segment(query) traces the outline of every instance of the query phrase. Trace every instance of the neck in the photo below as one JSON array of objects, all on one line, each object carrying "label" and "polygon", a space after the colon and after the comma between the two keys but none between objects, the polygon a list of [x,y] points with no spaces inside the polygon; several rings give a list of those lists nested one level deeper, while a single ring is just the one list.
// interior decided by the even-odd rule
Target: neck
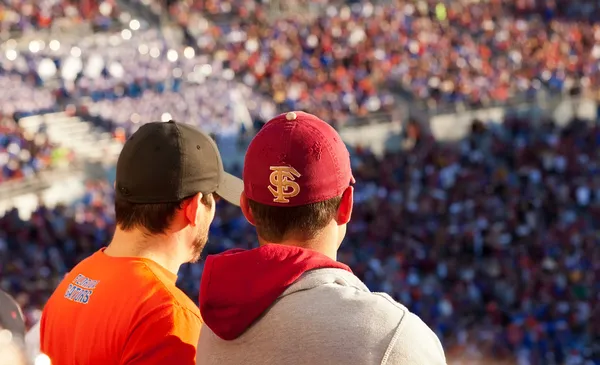
[{"label": "neck", "polygon": [[176,275],[180,267],[187,260],[182,260],[177,248],[177,238],[171,235],[148,235],[136,229],[128,231],[123,231],[118,227],[111,242],[104,252],[106,255],[114,257],[133,257],[150,259]]},{"label": "neck", "polygon": [[[309,240],[305,240],[294,238],[287,238],[281,242],[277,242],[276,244],[290,246],[299,247],[316,251],[330,258],[335,261],[337,261],[337,250],[338,246],[337,241],[337,235],[323,231],[314,238]],[[258,237],[260,247],[261,246],[272,243],[263,239],[264,238]]]}]

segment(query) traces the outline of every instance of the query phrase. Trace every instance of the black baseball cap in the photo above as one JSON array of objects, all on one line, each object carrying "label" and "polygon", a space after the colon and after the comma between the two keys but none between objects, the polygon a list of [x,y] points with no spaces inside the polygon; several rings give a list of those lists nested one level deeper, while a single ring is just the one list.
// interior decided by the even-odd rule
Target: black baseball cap
[{"label": "black baseball cap", "polygon": [[207,194],[215,193],[227,201],[238,206],[243,188],[242,180],[224,171],[222,160],[216,144],[210,136],[190,125],[172,121],[166,122],[154,122],[143,125],[127,140],[117,162],[115,187],[117,198],[133,203],[146,204],[177,202],[199,193]]},{"label": "black baseball cap", "polygon": [[7,293],[1,290],[0,291],[0,329],[5,329],[11,332],[12,334],[23,338],[26,330],[24,318],[21,309],[15,299]]}]

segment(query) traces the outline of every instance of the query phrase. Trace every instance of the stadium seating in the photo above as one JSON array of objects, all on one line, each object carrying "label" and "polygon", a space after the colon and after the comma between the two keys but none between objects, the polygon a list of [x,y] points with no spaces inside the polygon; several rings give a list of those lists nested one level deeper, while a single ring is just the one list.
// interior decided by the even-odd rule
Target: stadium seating
[{"label": "stadium seating", "polygon": [[12,180],[33,177],[40,171],[68,163],[69,158],[69,151],[61,148],[52,142],[43,129],[25,130],[19,126],[14,118],[37,112],[51,110],[55,107],[55,99],[49,91],[36,89],[32,86],[19,75],[0,75],[0,110],[2,110],[3,117],[0,123],[0,183]]},{"label": "stadium seating", "polygon": [[34,134],[43,127],[50,141],[72,151],[78,158],[95,161],[100,160],[109,160],[111,156],[116,159],[123,145],[113,138],[111,134],[95,126],[90,122],[81,120],[78,116],[70,116],[64,113],[53,113],[51,114],[37,115],[21,119],[19,122],[20,127],[27,133]]},{"label": "stadium seating", "polygon": [[[170,113],[176,119],[199,125],[214,133],[230,133],[239,129],[239,118],[226,118],[240,108],[247,109],[245,118],[251,120],[267,120],[275,114],[276,108],[269,99],[256,93],[250,88],[234,80],[232,71],[207,55],[197,55],[190,47],[176,46],[170,47],[167,40],[155,29],[124,30],[120,32],[95,34],[84,39],[65,39],[55,44],[53,49],[47,46],[42,50],[25,50],[16,55],[16,62],[38,65],[37,69],[31,67],[26,71],[36,76],[39,86],[46,87],[57,83],[61,85],[58,95],[63,99],[68,99],[90,112],[91,117],[105,119],[108,130],[113,132],[114,127],[131,122],[131,118],[147,121],[160,120],[164,113]],[[40,65],[48,66],[51,70],[47,73]],[[52,98],[48,104],[55,103]]]},{"label": "stadium seating", "polygon": [[[236,73],[249,85],[256,85],[290,109],[308,107],[329,120],[341,119],[343,115],[329,115],[331,110],[361,114],[386,108],[388,99],[382,91],[381,84],[403,89],[426,107],[451,107],[459,103],[475,107],[501,103],[516,98],[530,98],[543,88],[556,92],[576,92],[598,84],[598,69],[594,66],[600,54],[600,45],[595,37],[596,28],[585,21],[573,23],[562,19],[592,20],[597,18],[598,5],[595,1],[569,2],[538,1],[539,7],[530,7],[528,2],[514,6],[512,2],[493,2],[484,4],[470,1],[420,2],[417,7],[412,1],[396,0],[377,4],[366,2],[345,7],[331,6],[314,21],[307,23],[301,17],[293,16],[273,21],[270,16],[270,5],[241,6],[236,9],[253,9],[247,17],[237,18],[219,27],[220,42],[207,42],[206,51],[223,51]],[[189,32],[205,43],[206,28],[202,22],[192,21],[188,23]],[[209,2],[197,1],[199,10]],[[336,71],[322,72],[329,67]],[[196,32],[199,23],[203,28]]]}]

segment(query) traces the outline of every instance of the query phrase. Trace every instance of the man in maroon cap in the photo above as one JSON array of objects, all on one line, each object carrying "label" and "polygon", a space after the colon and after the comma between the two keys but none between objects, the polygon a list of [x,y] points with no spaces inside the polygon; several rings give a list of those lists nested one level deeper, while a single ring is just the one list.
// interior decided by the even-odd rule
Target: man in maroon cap
[{"label": "man in maroon cap", "polygon": [[265,125],[252,141],[246,154],[243,177],[244,193],[241,198],[241,206],[246,219],[257,228],[260,247],[252,250],[233,250],[206,258],[200,293],[200,309],[206,325],[201,332],[197,355],[197,364],[281,364],[312,365],[316,364],[365,365],[369,364],[436,365],[446,364],[444,353],[437,336],[414,314],[386,294],[371,292],[351,271],[349,267],[336,261],[337,251],[344,238],[353,207],[353,180],[348,149],[332,126],[312,115],[301,112],[290,112],[276,117]]}]

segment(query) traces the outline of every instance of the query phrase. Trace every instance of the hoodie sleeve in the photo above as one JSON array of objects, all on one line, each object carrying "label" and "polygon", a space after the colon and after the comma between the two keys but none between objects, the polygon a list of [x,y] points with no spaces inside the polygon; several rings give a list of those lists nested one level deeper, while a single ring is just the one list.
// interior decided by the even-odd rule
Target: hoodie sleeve
[{"label": "hoodie sleeve", "polygon": [[438,338],[432,330],[416,315],[407,310],[399,324],[382,360],[382,365],[446,365],[446,360],[443,348]]}]

